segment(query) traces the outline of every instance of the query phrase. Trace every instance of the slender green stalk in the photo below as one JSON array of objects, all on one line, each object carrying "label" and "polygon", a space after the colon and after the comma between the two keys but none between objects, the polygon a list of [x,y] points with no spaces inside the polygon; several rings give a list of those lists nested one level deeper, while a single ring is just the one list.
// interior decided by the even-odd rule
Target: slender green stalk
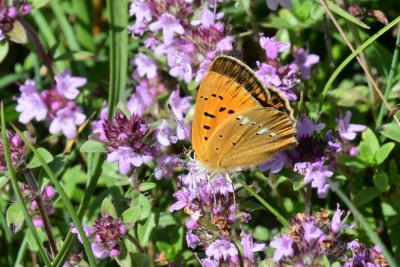
[{"label": "slender green stalk", "polygon": [[110,49],[110,79],[109,86],[108,109],[108,118],[112,117],[115,108],[118,102],[125,100],[125,94],[126,78],[128,62],[128,34],[127,30],[128,20],[128,1],[124,0],[107,0],[107,11],[109,18],[109,29]]},{"label": "slender green stalk", "polygon": [[400,22],[400,16],[394,20],[383,28],[381,30],[366,41],[352,53],[339,65],[335,71],[331,76],[327,82],[321,94],[321,97],[319,105],[319,110],[320,110],[326,96],[328,92],[332,85],[333,81],[337,78],[340,73],[358,54],[365,49],[370,45],[377,39],[386,32]]},{"label": "slender green stalk", "polygon": [[[97,184],[99,178],[101,173],[101,167],[104,160],[103,155],[98,155],[90,154],[88,162],[88,177],[89,183],[81,203],[78,209],[78,216],[81,220],[86,211]],[[54,266],[63,266],[64,263],[68,255],[69,250],[70,250],[73,239],[75,235],[71,233],[71,229],[70,229],[65,240],[63,245],[59,252],[54,261]]]},{"label": "slender green stalk", "polygon": [[376,245],[378,245],[380,249],[381,249],[384,256],[389,265],[389,266],[394,267],[398,266],[397,264],[388,250],[380,239],[376,232],[372,229],[367,221],[353,204],[351,200],[339,189],[338,188],[335,192],[339,198],[343,201],[353,214],[358,219],[360,223],[364,228],[372,242]]},{"label": "slender green stalk", "polygon": [[27,235],[25,235],[23,240],[20,246],[19,245],[18,253],[14,266],[14,267],[18,267],[23,266],[23,260],[26,254],[28,244],[28,240]]},{"label": "slender green stalk", "polygon": [[[398,29],[397,33],[397,37],[394,51],[391,64],[390,71],[388,76],[386,85],[384,93],[385,98],[387,99],[391,91],[392,87],[392,81],[398,65],[399,54],[400,50],[400,32]],[[387,110],[384,104],[382,104],[376,121],[376,126],[377,128],[381,126],[385,110],[386,111]]]},{"label": "slender green stalk", "polygon": [[[5,124],[4,106],[1,102],[1,129],[4,152],[8,171],[10,176],[10,180],[16,196],[18,205],[21,209],[26,222],[29,228],[32,232],[34,240],[38,248],[39,253],[41,256],[46,266],[52,266],[50,260],[48,256],[41,240],[32,221],[31,215],[29,213],[27,209],[26,204],[21,193],[12,163],[11,158],[7,136],[6,123]],[[27,138],[21,133],[25,139]]]},{"label": "slender green stalk", "polygon": [[60,196],[63,203],[67,211],[71,217],[75,226],[77,228],[82,240],[85,251],[89,261],[90,266],[96,266],[96,262],[92,252],[90,244],[86,236],[80,220],[61,184],[59,182],[55,175],[39,153],[38,153],[36,149],[30,141],[25,137],[20,130],[13,126],[14,129],[23,140],[25,143],[38,159],[53,185],[55,186],[56,190]]},{"label": "slender green stalk", "polygon": [[241,179],[237,179],[242,185],[242,186],[246,188],[246,190],[252,194],[257,200],[273,214],[277,217],[280,222],[287,228],[289,228],[289,224],[288,220],[270,205],[258,194],[252,189],[243,181]]}]

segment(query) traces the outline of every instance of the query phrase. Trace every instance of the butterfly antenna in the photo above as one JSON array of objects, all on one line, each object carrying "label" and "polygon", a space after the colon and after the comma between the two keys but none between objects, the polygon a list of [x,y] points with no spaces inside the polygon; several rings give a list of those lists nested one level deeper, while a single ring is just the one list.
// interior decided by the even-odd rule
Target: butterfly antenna
[{"label": "butterfly antenna", "polygon": [[180,121],[174,112],[170,104],[168,104],[168,107],[169,109],[173,115],[175,119],[184,132],[187,138],[190,142],[191,144],[192,142],[192,141],[183,124],[181,120]]},{"label": "butterfly antenna", "polygon": [[186,150],[181,151],[179,154],[173,156],[171,159],[164,163],[159,167],[154,170],[152,174],[145,177],[145,178],[149,178],[153,176],[154,174],[163,169],[170,164],[175,160],[179,158],[187,153]]}]

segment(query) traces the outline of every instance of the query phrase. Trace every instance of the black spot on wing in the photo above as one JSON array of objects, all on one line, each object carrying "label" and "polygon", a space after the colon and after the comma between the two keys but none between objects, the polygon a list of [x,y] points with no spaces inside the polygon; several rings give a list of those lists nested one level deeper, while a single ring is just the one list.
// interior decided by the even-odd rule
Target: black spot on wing
[{"label": "black spot on wing", "polygon": [[207,130],[210,130],[212,128],[210,126],[206,125],[204,125],[203,128]]}]

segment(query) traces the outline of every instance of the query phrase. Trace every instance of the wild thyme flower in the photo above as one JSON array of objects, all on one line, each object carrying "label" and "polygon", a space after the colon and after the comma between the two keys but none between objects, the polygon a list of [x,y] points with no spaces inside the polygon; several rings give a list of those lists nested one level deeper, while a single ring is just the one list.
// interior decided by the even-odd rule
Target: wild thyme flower
[{"label": "wild thyme flower", "polygon": [[24,85],[20,85],[21,96],[17,100],[18,104],[15,109],[20,112],[19,121],[26,124],[35,118],[38,121],[47,120],[50,124],[49,129],[50,133],[55,134],[61,132],[68,138],[75,138],[77,134],[77,126],[81,125],[86,120],[86,116],[83,112],[82,108],[76,105],[72,99],[74,99],[78,96],[79,92],[77,88],[86,84],[86,78],[80,77],[72,77],[69,69],[66,69],[63,73],[55,76],[55,80],[56,84],[54,88],[38,92],[35,86],[35,82],[32,80],[27,80]]},{"label": "wild thyme flower", "polygon": [[[18,169],[19,166],[24,163],[28,152],[28,148],[27,147],[23,141],[20,136],[13,132],[9,131],[6,133],[9,146],[10,153],[12,165],[14,169]],[[0,139],[0,173],[2,173],[6,171],[7,170],[7,166],[5,156],[4,147],[2,139]],[[24,134],[28,139],[29,141],[34,142],[35,140],[31,137],[29,132],[24,132]]]},{"label": "wild thyme flower", "polygon": [[340,234],[339,230],[343,228],[349,228],[350,226],[341,223],[339,227],[334,228],[339,225],[335,223],[342,213],[338,204],[338,209],[335,213],[331,223],[329,219],[329,212],[324,210],[319,211],[313,216],[307,216],[303,214],[298,214],[290,220],[290,229],[280,237],[277,237],[269,244],[276,249],[273,258],[277,266],[320,266],[324,257],[327,256],[343,257],[345,252],[345,245],[340,239]]},{"label": "wild thyme flower", "polygon": [[358,242],[358,240],[354,240],[347,244],[347,249],[352,251],[352,258],[345,257],[347,258],[345,264],[342,266],[347,267],[363,266],[374,267],[385,267],[389,266],[386,260],[382,254],[381,250],[378,246],[374,246],[369,249],[363,244]]},{"label": "wild thyme flower", "polygon": [[[253,253],[266,249],[264,244],[253,243],[252,236],[243,232],[240,226],[248,222],[250,218],[250,215],[240,210],[233,198],[233,187],[223,176],[211,178],[211,186],[206,175],[199,170],[193,163],[188,163],[189,174],[181,177],[181,189],[173,195],[178,200],[169,207],[171,212],[183,209],[184,212],[190,216],[186,223],[187,228],[186,239],[188,247],[193,249],[198,248],[204,248],[208,258],[199,260],[207,266],[217,266],[228,264],[235,266],[243,265],[243,261],[250,263],[254,263],[258,261]],[[243,258],[239,256],[238,246],[243,246],[244,252]],[[237,231],[244,233],[242,238],[236,235]]]},{"label": "wild thyme flower", "polygon": [[[84,226],[84,230],[86,235],[91,243],[91,247],[93,251],[94,256],[100,259],[104,259],[108,257],[115,257],[119,255],[121,251],[118,242],[127,234],[127,230],[125,226],[120,219],[114,219],[110,214],[104,214],[103,217],[97,220],[93,223],[92,227]],[[82,243],[81,238],[76,228],[73,228],[71,232],[77,234],[78,234],[78,240]]]},{"label": "wild thyme flower", "polygon": [[[170,75],[183,80],[188,83],[196,76],[196,82],[200,82],[206,70],[206,65],[201,63],[208,61],[212,61],[218,53],[223,53],[233,50],[233,37],[228,35],[228,28],[222,21],[223,13],[215,13],[216,6],[211,3],[204,5],[194,1],[174,0],[169,0],[162,2],[151,0],[146,1],[136,0],[132,0],[130,7],[130,15],[136,18],[135,24],[127,27],[134,38],[140,37],[147,31],[149,36],[145,41],[146,46],[154,51],[157,56],[166,55]],[[202,9],[199,13],[195,13],[195,10],[201,7]],[[140,62],[132,62],[137,66]],[[194,18],[194,14],[200,15]],[[154,73],[152,66],[151,73]],[[150,70],[147,67],[143,69]]]},{"label": "wild thyme flower", "polygon": [[133,114],[129,119],[121,112],[117,112],[116,116],[110,120],[104,120],[103,125],[104,133],[107,139],[106,144],[107,148],[107,160],[112,163],[118,161],[119,163],[119,169],[122,174],[129,174],[132,165],[136,167],[142,166],[143,162],[150,161],[157,153],[159,149],[155,146],[151,147],[145,142],[148,131],[148,126],[140,116]]},{"label": "wild thyme flower", "polygon": [[350,111],[347,111],[345,116],[343,117],[340,113],[340,117],[336,120],[338,124],[338,128],[339,136],[343,141],[346,140],[354,140],[356,136],[356,132],[362,132],[366,130],[366,126],[365,125],[357,124],[350,124],[350,122],[352,114]]}]

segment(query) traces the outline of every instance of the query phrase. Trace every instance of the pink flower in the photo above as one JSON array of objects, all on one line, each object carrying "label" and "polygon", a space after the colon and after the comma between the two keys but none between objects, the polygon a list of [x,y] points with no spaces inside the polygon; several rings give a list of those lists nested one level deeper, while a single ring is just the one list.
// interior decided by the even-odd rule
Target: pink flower
[{"label": "pink flower", "polygon": [[270,246],[276,249],[274,253],[273,260],[276,262],[280,261],[281,258],[285,256],[293,256],[293,251],[294,253],[292,246],[293,240],[289,237],[285,235],[281,236],[283,237],[277,238],[275,237],[273,241],[270,242]]},{"label": "pink flower", "polygon": [[294,54],[295,59],[294,64],[296,64],[298,67],[302,77],[305,79],[309,79],[311,75],[311,67],[319,62],[319,56],[314,54],[310,54],[302,48],[299,48]]},{"label": "pink flower", "polygon": [[140,77],[145,77],[148,79],[154,78],[157,74],[157,68],[156,61],[152,58],[142,53],[138,53],[135,57],[132,61],[132,62],[136,67],[136,72],[139,76]]},{"label": "pink flower", "polygon": [[51,123],[49,129],[50,133],[54,134],[58,133],[62,131],[64,135],[68,138],[75,138],[77,134],[77,125],[81,125],[85,120],[87,116],[82,113],[79,108],[77,108],[71,101],[71,105],[57,111],[56,116]]},{"label": "pink flower", "polygon": [[216,260],[221,261],[221,260],[226,261],[230,260],[231,258],[234,259],[238,256],[238,251],[234,244],[227,240],[223,239],[217,239],[207,247],[205,252],[208,257],[212,257]]},{"label": "pink flower", "polygon": [[281,43],[280,41],[276,40],[275,36],[271,37],[261,37],[260,40],[260,44],[262,48],[266,50],[266,54],[268,58],[273,59],[277,59],[278,55],[278,53],[283,52],[290,48],[290,43]]},{"label": "pink flower", "polygon": [[16,111],[20,112],[19,122],[26,124],[34,118],[38,121],[44,120],[47,116],[48,110],[45,104],[39,94],[36,90],[35,85],[35,81],[28,79],[25,84],[20,86],[21,96],[17,100],[18,103],[16,107]]},{"label": "pink flower", "polygon": [[365,125],[357,124],[350,124],[350,122],[352,114],[350,111],[347,111],[345,117],[340,116],[339,119],[337,119],[339,135],[342,139],[350,140],[354,140],[356,136],[356,132],[362,132],[366,130],[366,126]]},{"label": "pink flower", "polygon": [[179,34],[183,34],[184,33],[184,29],[182,25],[181,25],[176,17],[168,13],[164,13],[159,17],[158,21],[155,22],[149,25],[149,29],[154,32],[158,32],[161,28],[163,31],[163,39],[165,44],[171,44],[175,33]]},{"label": "pink flower", "polygon": [[76,98],[79,94],[79,90],[76,88],[83,86],[87,83],[87,79],[82,77],[71,77],[71,73],[70,69],[65,69],[63,73],[61,74],[56,75],[54,78],[56,82],[56,88],[59,93],[67,98],[71,100]]}]

